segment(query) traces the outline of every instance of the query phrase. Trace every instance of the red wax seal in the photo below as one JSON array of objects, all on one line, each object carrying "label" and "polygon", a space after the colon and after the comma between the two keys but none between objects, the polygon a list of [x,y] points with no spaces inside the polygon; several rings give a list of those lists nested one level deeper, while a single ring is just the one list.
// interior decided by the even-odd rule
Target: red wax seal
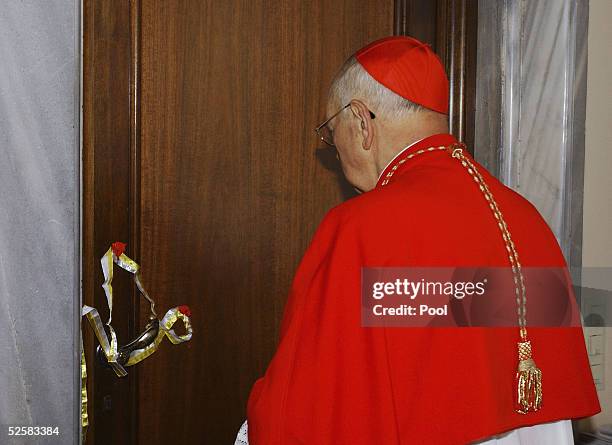
[{"label": "red wax seal", "polygon": [[125,249],[127,244],[119,241],[115,241],[117,242],[112,243],[112,250],[116,257],[120,257],[123,253]]},{"label": "red wax seal", "polygon": [[191,316],[191,312],[189,306],[185,305],[182,305],[178,307],[178,310],[185,315],[189,317]]}]

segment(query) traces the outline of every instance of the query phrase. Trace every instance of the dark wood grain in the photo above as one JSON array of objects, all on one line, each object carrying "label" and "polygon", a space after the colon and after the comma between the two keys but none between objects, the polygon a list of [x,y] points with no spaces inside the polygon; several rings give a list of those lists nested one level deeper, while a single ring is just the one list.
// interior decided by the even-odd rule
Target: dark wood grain
[{"label": "dark wood grain", "polygon": [[502,29],[504,17],[504,3],[496,2],[480,2],[478,16],[478,28],[483,37],[477,49],[480,62],[477,66],[476,75],[478,86],[475,98],[477,105],[474,110],[475,128],[475,138],[479,143],[474,152],[477,161],[495,176],[500,177],[500,148],[502,144],[502,60]]},{"label": "dark wood grain", "polygon": [[409,35],[430,44],[443,62],[450,82],[449,113],[449,131],[459,139],[466,143],[470,152],[474,152],[474,124],[476,92],[476,73],[478,4],[478,0],[396,0],[395,17],[395,35]]},{"label": "dark wood grain", "polygon": [[474,117],[476,90],[476,73],[478,0],[438,0],[438,24],[437,28],[438,40],[438,53],[445,63],[450,84],[450,132],[466,143],[471,153],[474,152]]},{"label": "dark wood grain", "polygon": [[437,20],[438,0],[396,0],[395,23],[395,35],[409,35],[423,42],[429,43],[434,49],[438,50],[437,32],[438,24]]},{"label": "dark wood grain", "polygon": [[[141,133],[140,92],[140,86],[141,10],[141,0],[130,0],[130,47],[129,70],[129,116],[130,120],[129,159],[129,204],[128,215],[129,239],[131,243],[130,251],[133,258],[141,259],[140,241],[141,221],[141,166],[140,145]],[[139,444],[138,425],[141,414],[141,407],[139,391],[140,387],[137,383],[140,379],[140,367],[132,367],[130,371],[132,382],[129,387],[128,399],[130,416],[128,436],[131,444]],[[142,299],[134,282],[132,284],[131,290],[132,304],[128,317],[130,335],[129,339],[135,338],[141,330],[149,314],[149,307],[145,308],[141,316],[140,305],[134,303]]]},{"label": "dark wood grain", "polygon": [[[132,95],[131,82],[132,36],[131,20],[132,6],[129,2],[116,0],[110,1],[85,0],[84,4],[83,147],[83,303],[96,307],[104,321],[109,317],[102,285],[103,279],[99,259],[114,241],[128,242],[127,254],[135,256],[133,190],[131,177],[133,172],[131,133],[134,126],[131,111]],[[137,368],[131,369],[128,376],[120,379],[111,370],[101,367],[94,357],[96,342],[88,323],[84,321],[84,342],[88,371],[89,413],[90,421],[87,438],[87,444],[136,444]],[[114,293],[113,324],[122,345],[130,340],[139,328],[137,308],[131,274],[118,271],[113,281]]]},{"label": "dark wood grain", "polygon": [[[129,376],[121,380],[92,362],[93,338],[85,339],[90,368],[91,425],[88,442],[101,444],[172,443],[231,443],[245,415],[246,400],[254,380],[262,375],[276,347],[279,325],[292,275],[323,214],[350,194],[336,164],[325,165],[313,129],[324,116],[326,88],[338,67],[351,53],[370,41],[393,33],[393,1],[194,1],[175,2],[144,0],[127,2],[86,0],[85,5],[84,282],[86,303],[103,307],[99,258],[113,240],[128,241],[128,254],[141,264],[144,284],[156,301],[161,316],[169,307],[181,304],[191,305],[194,333],[192,342],[175,346],[165,341],[155,355],[129,370]],[[149,309],[134,292],[129,274],[118,271],[113,283],[117,297],[113,320],[123,344],[140,330]],[[104,396],[111,396],[112,409],[104,410]]]},{"label": "dark wood grain", "polygon": [[276,347],[279,323],[293,272],[324,212],[343,199],[334,172],[324,168],[314,155],[318,144],[312,129],[323,117],[326,88],[341,62],[364,43],[392,32],[392,2],[314,2],[278,1],[222,2],[200,1],[178,2],[142,1],[141,104],[142,264],[149,288],[161,308],[185,303],[192,307],[194,339],[186,345],[162,348],[163,357],[142,364],[140,384],[141,406],[140,439],[150,438],[156,443],[231,443],[245,415],[246,400],[254,380],[262,375]]}]

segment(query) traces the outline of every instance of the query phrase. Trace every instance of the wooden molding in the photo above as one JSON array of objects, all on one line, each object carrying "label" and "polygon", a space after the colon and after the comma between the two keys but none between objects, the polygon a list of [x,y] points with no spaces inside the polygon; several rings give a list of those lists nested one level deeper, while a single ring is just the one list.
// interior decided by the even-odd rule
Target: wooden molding
[{"label": "wooden molding", "polygon": [[444,63],[450,84],[449,131],[465,143],[473,154],[475,101],[478,2],[476,0],[395,0],[395,35],[410,35],[431,45]]}]

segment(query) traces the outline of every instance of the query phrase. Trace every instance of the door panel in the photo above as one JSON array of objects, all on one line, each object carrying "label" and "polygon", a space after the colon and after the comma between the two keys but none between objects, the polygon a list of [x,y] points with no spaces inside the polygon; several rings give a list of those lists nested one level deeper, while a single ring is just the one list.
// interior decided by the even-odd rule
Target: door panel
[{"label": "door panel", "polygon": [[[88,359],[91,424],[87,443],[112,444],[158,443],[213,444],[231,443],[245,416],[246,400],[254,380],[262,375],[276,347],[280,319],[293,273],[316,227],[327,210],[350,195],[350,189],[340,178],[339,166],[316,151],[319,144],[313,129],[324,117],[326,89],[340,64],[353,52],[371,40],[393,34],[394,4],[392,0],[298,1],[229,0],[185,1],[142,0],[134,1],[85,1],[84,142],[84,302],[102,307],[104,303],[98,259],[113,240],[128,241],[127,254],[141,264],[144,284],[162,315],[171,306],[187,304],[192,310],[193,340],[180,346],[164,342],[155,354],[129,370],[128,378],[119,379],[95,363],[91,354],[96,344],[89,332],[85,338]],[[113,320],[122,344],[142,329],[149,309],[132,285],[130,275],[118,272],[113,283],[117,294]]]},{"label": "door panel", "polygon": [[[301,2],[297,1],[142,1],[140,69],[140,173],[140,257],[147,286],[161,308],[187,303],[192,309],[194,337],[186,346],[168,347],[142,365],[139,374],[139,439],[152,438],[160,444],[176,440],[177,431],[183,443],[231,443],[245,415],[246,398],[253,381],[264,372],[275,348],[282,310],[295,267],[324,212],[343,199],[334,172],[325,169],[315,155],[318,142],[312,129],[324,115],[324,94],[334,72],[348,55],[369,40],[392,33],[392,1]],[[141,314],[146,314],[146,304],[141,301]]]}]

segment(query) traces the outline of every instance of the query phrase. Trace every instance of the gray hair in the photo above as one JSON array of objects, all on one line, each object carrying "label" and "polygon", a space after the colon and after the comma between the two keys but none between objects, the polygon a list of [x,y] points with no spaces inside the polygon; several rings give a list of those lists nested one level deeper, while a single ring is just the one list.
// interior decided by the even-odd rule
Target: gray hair
[{"label": "gray hair", "polygon": [[373,78],[369,74],[356,59],[353,55],[344,64],[334,79],[330,88],[328,99],[337,102],[338,106],[343,106],[347,104],[353,99],[363,100],[368,105],[372,107],[371,111],[389,121],[401,121],[415,113],[425,110],[425,108],[402,97],[387,88]]}]

